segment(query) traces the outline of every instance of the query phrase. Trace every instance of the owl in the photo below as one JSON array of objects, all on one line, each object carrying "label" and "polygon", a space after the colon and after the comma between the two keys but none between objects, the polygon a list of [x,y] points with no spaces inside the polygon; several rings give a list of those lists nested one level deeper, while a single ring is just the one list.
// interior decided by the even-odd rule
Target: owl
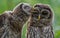
[{"label": "owl", "polygon": [[26,3],[20,3],[22,4],[18,4],[13,10],[14,11],[7,11],[0,15],[0,38],[21,38],[21,31],[24,24],[29,18],[31,12],[31,8],[32,9],[30,5]]},{"label": "owl", "polygon": [[27,38],[54,38],[53,28],[52,25],[53,21],[52,23],[53,19],[53,14],[52,10],[48,5],[42,4],[36,4],[34,7],[34,11],[32,11],[32,13],[30,21],[27,28]]}]

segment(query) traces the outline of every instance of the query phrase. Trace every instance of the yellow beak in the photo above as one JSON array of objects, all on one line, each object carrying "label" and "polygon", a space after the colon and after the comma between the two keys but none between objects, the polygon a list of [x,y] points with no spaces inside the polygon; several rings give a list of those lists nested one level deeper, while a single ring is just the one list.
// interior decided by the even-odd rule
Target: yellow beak
[{"label": "yellow beak", "polygon": [[40,20],[40,14],[38,17],[38,20]]}]

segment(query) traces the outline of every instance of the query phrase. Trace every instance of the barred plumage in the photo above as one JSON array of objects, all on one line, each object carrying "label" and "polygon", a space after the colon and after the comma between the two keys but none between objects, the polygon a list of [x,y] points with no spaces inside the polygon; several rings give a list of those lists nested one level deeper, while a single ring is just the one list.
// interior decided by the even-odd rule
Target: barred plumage
[{"label": "barred plumage", "polygon": [[0,38],[21,38],[21,31],[24,24],[24,22],[25,24],[28,19],[29,19],[31,8],[31,6],[30,5],[25,3],[22,3],[18,5],[12,10],[14,11],[6,11],[4,14],[0,15]]},{"label": "barred plumage", "polygon": [[40,4],[36,4],[34,7],[35,10],[33,12],[31,16],[31,21],[29,25],[28,23],[27,32],[27,38],[54,38],[53,29],[52,25],[53,17],[53,13],[49,6],[48,5]]}]

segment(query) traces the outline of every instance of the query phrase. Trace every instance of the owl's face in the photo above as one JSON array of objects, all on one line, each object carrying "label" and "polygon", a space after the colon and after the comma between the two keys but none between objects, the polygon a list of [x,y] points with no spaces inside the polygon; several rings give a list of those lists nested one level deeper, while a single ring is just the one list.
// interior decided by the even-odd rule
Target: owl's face
[{"label": "owl's face", "polygon": [[38,5],[40,4],[34,6],[35,9],[32,14],[32,21],[34,25],[35,26],[39,26],[48,25],[52,20],[53,14],[50,8],[48,7],[50,6],[44,5]]},{"label": "owl's face", "polygon": [[13,15],[15,18],[20,20],[19,23],[20,21],[22,25],[22,21],[24,23],[28,20],[30,15],[31,15],[32,8],[29,4],[25,3],[20,3],[22,4],[19,4],[15,7],[13,11]]}]

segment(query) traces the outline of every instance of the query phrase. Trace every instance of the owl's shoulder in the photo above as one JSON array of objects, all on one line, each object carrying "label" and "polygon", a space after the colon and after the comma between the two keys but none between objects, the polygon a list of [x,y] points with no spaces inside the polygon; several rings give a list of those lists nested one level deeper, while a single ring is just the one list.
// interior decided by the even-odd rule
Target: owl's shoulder
[{"label": "owl's shoulder", "polygon": [[6,19],[10,18],[11,14],[10,13],[12,12],[7,11],[5,12],[4,13],[0,15],[0,27],[1,29],[4,25]]}]

